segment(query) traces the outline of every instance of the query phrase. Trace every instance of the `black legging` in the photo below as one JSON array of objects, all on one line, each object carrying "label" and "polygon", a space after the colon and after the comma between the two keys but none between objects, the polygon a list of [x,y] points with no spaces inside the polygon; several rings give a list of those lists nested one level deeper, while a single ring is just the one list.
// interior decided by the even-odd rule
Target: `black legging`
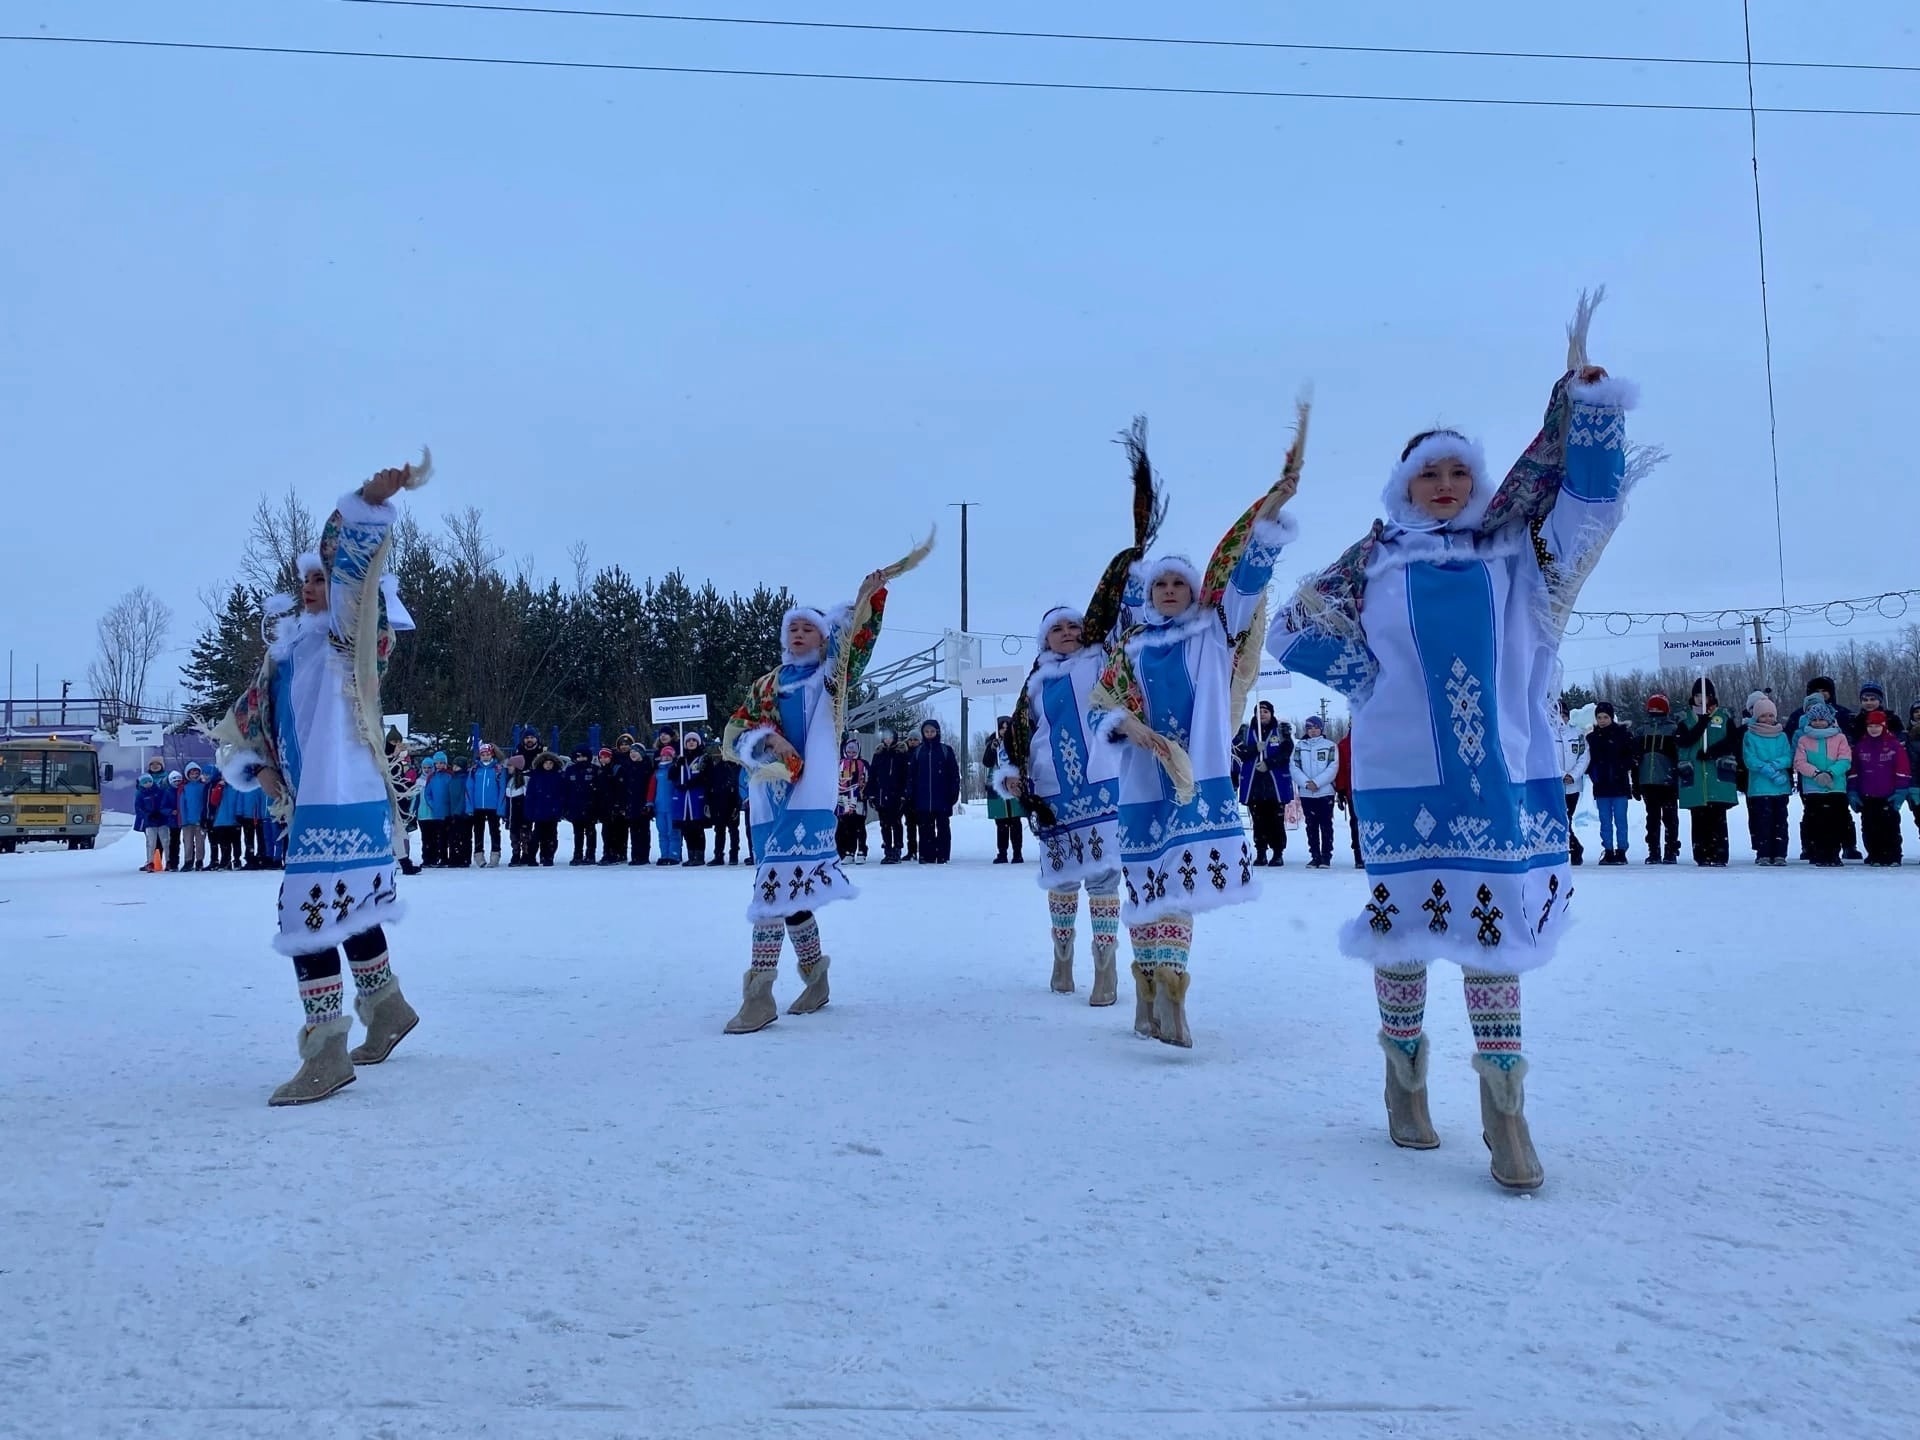
[{"label": "black legging", "polygon": [[500,849],[501,828],[499,811],[494,809],[479,809],[472,812],[471,818],[473,850],[478,851],[489,848],[497,855]]},{"label": "black legging", "polygon": [[1727,816],[1730,805],[1712,803],[1688,808],[1690,818],[1692,857],[1697,865],[1724,865],[1729,857],[1729,842]]},{"label": "black legging", "polygon": [[1311,859],[1316,864],[1324,866],[1330,864],[1333,841],[1332,836],[1332,819],[1335,800],[1332,795],[1316,797],[1307,797],[1302,800]]},{"label": "black legging", "polygon": [[[1001,817],[995,819],[996,833],[996,851],[999,858],[1006,859],[1010,847],[1012,859],[1016,862],[1023,861],[1023,821],[1017,817]],[[864,821],[862,827],[864,833]]]},{"label": "black legging", "polygon": [[950,860],[951,846],[950,816],[943,814],[936,815],[924,814],[916,817],[918,836],[918,862],[922,864],[945,863]]},{"label": "black legging", "polygon": [[532,822],[532,839],[522,856],[523,861],[528,864],[537,863],[547,867],[553,865],[558,846],[558,821],[549,819]]},{"label": "black legging", "polygon": [[330,947],[324,950],[293,956],[297,977],[302,982],[337,977],[342,973],[341,948],[345,950],[348,963],[362,963],[376,959],[388,949],[382,926],[376,925],[371,929],[349,937],[343,943],[343,947]]}]

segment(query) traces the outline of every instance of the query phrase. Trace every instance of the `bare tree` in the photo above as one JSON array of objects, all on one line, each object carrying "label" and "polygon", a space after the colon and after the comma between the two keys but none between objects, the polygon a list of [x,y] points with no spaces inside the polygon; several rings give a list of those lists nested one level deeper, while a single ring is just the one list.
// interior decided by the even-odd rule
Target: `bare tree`
[{"label": "bare tree", "polygon": [[240,571],[243,582],[258,592],[290,592],[298,583],[294,565],[299,555],[317,549],[321,523],[291,486],[277,501],[263,496],[258,503],[250,525],[247,549]]},{"label": "bare tree", "polygon": [[587,589],[591,573],[588,546],[585,541],[577,541],[568,549],[568,555],[572,565],[574,576],[574,591],[576,595],[583,594]]},{"label": "bare tree", "polygon": [[99,654],[89,667],[88,679],[97,696],[123,713],[139,714],[144,704],[150,668],[163,650],[172,619],[170,608],[142,585],[124,594],[97,622]]},{"label": "bare tree", "polygon": [[481,514],[477,507],[469,506],[463,511],[447,513],[443,518],[445,538],[438,543],[445,562],[471,579],[492,574],[504,552],[495,547],[486,532]]}]

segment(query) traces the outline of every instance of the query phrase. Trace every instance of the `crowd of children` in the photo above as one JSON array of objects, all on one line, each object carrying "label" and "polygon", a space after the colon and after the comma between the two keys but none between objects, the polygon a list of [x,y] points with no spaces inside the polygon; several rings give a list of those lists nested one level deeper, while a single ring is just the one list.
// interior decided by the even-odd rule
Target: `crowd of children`
[{"label": "crowd of children", "polygon": [[[1645,864],[1677,864],[1681,852],[1679,812],[1688,813],[1692,860],[1701,867],[1722,868],[1729,860],[1728,816],[1744,796],[1755,864],[1778,867],[1789,863],[1791,796],[1801,796],[1798,856],[1817,867],[1836,867],[1849,859],[1880,867],[1902,864],[1900,812],[1904,805],[1920,830],[1920,791],[1913,780],[1920,763],[1920,704],[1913,705],[1904,724],[1876,681],[1862,683],[1857,710],[1836,704],[1834,681],[1822,675],[1807,682],[1805,701],[1783,722],[1771,691],[1753,691],[1737,716],[1722,702],[1711,678],[1696,683],[1679,718],[1665,694],[1650,695],[1637,727],[1629,727],[1607,700],[1596,703],[1592,728],[1581,733],[1562,707],[1562,762],[1570,816],[1585,782],[1599,811],[1604,866],[1629,863],[1628,802],[1645,806]],[[1572,847],[1572,864],[1583,863],[1577,840]]]},{"label": "crowd of children", "polygon": [[151,758],[136,783],[133,824],[144,840],[143,873],[281,869],[283,862],[283,837],[260,792],[230,785],[215,765],[191,762],[183,770],[168,770],[162,758]]}]

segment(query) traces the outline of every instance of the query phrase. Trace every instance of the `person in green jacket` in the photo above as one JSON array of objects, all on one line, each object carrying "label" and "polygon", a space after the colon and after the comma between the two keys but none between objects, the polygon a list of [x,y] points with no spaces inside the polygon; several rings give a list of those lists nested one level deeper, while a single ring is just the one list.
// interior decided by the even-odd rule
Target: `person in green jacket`
[{"label": "person in green jacket", "polygon": [[[996,864],[1008,863],[1011,849],[1011,863],[1023,865],[1024,811],[1021,800],[1004,797],[990,784],[988,788],[988,813],[996,827]],[[986,744],[983,754],[983,770],[989,777],[1005,763],[1008,735],[1012,722],[1010,715],[999,718],[995,733]]]},{"label": "person in green jacket", "polygon": [[1742,757],[1748,778],[1747,801],[1750,836],[1757,865],[1785,866],[1788,843],[1788,799],[1793,787],[1794,743],[1779,720],[1776,704],[1764,691],[1751,692],[1745,707],[1747,721],[1742,731]]},{"label": "person in green jacket", "polygon": [[1719,868],[1729,863],[1728,812],[1737,803],[1742,735],[1730,711],[1721,706],[1712,680],[1704,678],[1693,687],[1688,714],[1678,725],[1676,737],[1679,744],[1679,805],[1689,811],[1692,852],[1696,866]]}]

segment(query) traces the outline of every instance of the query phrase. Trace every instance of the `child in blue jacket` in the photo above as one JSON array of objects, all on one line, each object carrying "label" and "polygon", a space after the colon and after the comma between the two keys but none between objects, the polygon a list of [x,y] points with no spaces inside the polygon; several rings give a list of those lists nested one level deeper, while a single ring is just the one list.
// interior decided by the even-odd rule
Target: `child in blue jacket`
[{"label": "child in blue jacket", "polygon": [[209,787],[201,766],[197,763],[188,763],[181,788],[176,794],[184,843],[183,871],[198,871],[206,868],[206,827],[210,824],[207,800]]}]

